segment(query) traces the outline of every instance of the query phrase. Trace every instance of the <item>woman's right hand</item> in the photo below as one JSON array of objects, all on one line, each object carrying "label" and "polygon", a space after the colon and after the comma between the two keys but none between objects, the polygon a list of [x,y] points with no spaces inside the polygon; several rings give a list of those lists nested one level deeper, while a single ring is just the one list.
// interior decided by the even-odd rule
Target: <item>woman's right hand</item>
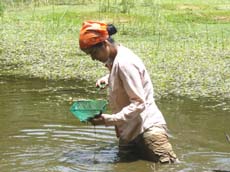
[{"label": "woman's right hand", "polygon": [[101,116],[100,116],[93,118],[89,119],[89,122],[93,125],[105,125],[105,122],[103,117]]}]

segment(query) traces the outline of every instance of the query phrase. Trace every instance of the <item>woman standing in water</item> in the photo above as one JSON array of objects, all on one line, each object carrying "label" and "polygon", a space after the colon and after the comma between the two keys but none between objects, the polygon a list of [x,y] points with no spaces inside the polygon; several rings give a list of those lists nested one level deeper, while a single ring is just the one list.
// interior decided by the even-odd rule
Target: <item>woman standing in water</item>
[{"label": "woman standing in water", "polygon": [[102,114],[98,117],[91,119],[91,124],[96,125],[115,126],[117,136],[119,139],[119,149],[124,150],[130,154],[134,153],[143,159],[155,162],[168,163],[172,163],[177,160],[176,156],[172,149],[172,147],[168,140],[167,129],[165,119],[155,103],[153,96],[154,96],[152,83],[149,75],[141,59],[130,50],[122,45],[115,43],[111,36],[117,32],[115,27],[102,22],[92,21],[84,22],[80,31],[79,44],[82,51],[91,56],[92,60],[97,60],[105,64],[105,65],[109,70],[109,74],[101,78],[96,82],[96,86],[103,84],[109,87],[109,103],[113,114]]}]

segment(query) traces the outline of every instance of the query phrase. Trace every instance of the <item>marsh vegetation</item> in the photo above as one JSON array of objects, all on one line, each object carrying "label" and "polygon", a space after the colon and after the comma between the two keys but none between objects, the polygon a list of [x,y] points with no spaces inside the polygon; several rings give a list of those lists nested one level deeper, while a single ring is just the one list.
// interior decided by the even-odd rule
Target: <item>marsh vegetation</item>
[{"label": "marsh vegetation", "polygon": [[0,35],[0,75],[20,76],[56,80],[71,80],[76,78],[91,81],[94,83],[95,79],[103,75],[107,71],[102,65],[93,61],[79,50],[78,43],[79,28],[84,20],[101,20],[113,23],[117,26],[119,32],[114,38],[118,42],[130,48],[138,54],[144,61],[151,75],[157,97],[165,97],[169,95],[182,96],[186,96],[194,98],[207,97],[221,100],[230,98],[230,5],[228,0],[215,1],[211,0],[202,1],[192,0],[194,1],[180,0],[173,1],[145,0],[140,1],[134,0],[130,1],[124,0],[103,0],[97,1],[91,0],[67,1],[59,1],[39,0],[33,1],[27,0],[19,1],[13,0],[9,2],[4,0],[0,4],[0,14],[1,18]]}]

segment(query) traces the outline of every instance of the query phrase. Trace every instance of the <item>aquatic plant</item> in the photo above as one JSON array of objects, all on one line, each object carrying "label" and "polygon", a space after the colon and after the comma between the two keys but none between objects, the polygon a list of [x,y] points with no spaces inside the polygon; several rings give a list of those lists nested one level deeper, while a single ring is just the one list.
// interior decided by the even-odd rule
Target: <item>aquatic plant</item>
[{"label": "aquatic plant", "polygon": [[[108,71],[99,63],[93,61],[79,50],[78,43],[78,34],[82,21],[89,19],[113,22],[118,28],[118,33],[114,38],[137,53],[143,60],[147,67],[152,79],[157,97],[167,97],[168,95],[185,96],[194,98],[207,97],[211,97],[219,100],[230,97],[230,24],[229,20],[230,14],[228,9],[226,9],[227,1],[223,0],[221,5],[210,1],[206,3],[196,2],[184,3],[181,1],[167,1],[163,2],[150,0],[140,1],[133,1],[127,12],[122,12],[121,9],[116,9],[118,4],[122,3],[122,1],[109,0],[110,11],[102,11],[102,2],[78,1],[73,5],[71,1],[69,6],[67,0],[64,4],[51,3],[40,5],[32,4],[25,4],[18,7],[7,6],[5,14],[0,27],[0,75],[12,75],[43,78],[56,80],[61,79],[70,79],[81,78],[90,81],[94,84],[95,80]],[[16,10],[24,7],[23,11]]]}]

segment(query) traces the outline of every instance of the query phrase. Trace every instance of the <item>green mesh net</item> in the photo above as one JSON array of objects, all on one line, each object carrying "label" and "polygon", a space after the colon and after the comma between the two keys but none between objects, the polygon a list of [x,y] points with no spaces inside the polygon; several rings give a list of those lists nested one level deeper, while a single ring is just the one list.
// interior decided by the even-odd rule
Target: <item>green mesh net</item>
[{"label": "green mesh net", "polygon": [[80,120],[81,122],[85,122],[89,120],[91,118],[93,118],[102,113],[106,110],[107,101],[103,100],[78,100],[80,101],[75,101],[71,107],[70,110],[74,116]]}]

